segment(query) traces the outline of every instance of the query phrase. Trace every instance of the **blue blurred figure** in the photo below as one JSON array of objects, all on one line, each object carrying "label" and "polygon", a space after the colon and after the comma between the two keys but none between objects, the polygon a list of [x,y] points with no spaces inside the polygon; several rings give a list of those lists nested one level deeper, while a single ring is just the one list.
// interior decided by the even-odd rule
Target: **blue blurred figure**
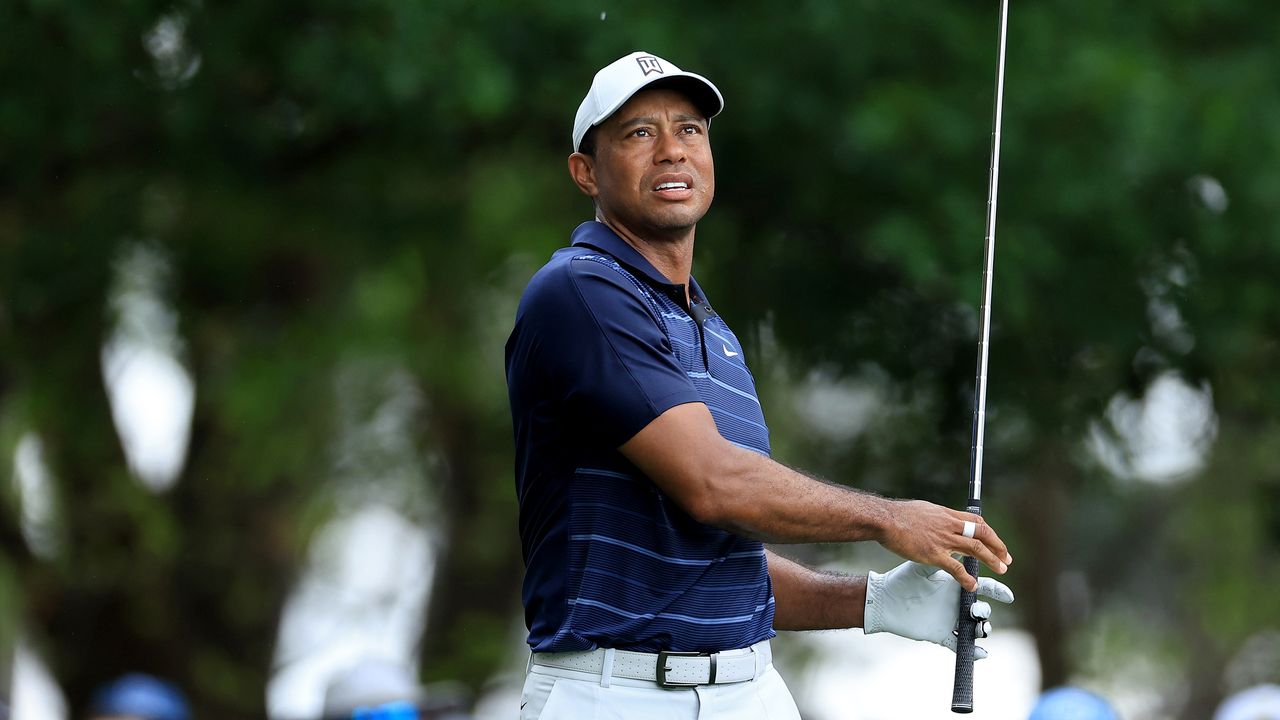
[{"label": "blue blurred figure", "polygon": [[351,713],[351,720],[420,720],[419,709],[415,703],[409,702],[390,702],[368,707],[358,707]]},{"label": "blue blurred figure", "polygon": [[186,699],[176,686],[146,674],[134,673],[122,677],[99,688],[93,695],[89,709],[89,720],[191,720],[191,715]]},{"label": "blue blurred figure", "polygon": [[1119,717],[1106,700],[1091,692],[1075,687],[1060,687],[1043,692],[1027,720],[1119,720]]},{"label": "blue blurred figure", "polygon": [[323,720],[471,720],[466,708],[466,695],[444,684],[434,685],[435,693],[429,693],[419,684],[414,672],[404,663],[372,658],[363,660],[335,675],[326,688],[322,714]]},{"label": "blue blurred figure", "polygon": [[367,659],[334,676],[326,689],[323,716],[327,720],[419,720],[419,710],[424,694],[412,672],[403,664],[377,659]]}]

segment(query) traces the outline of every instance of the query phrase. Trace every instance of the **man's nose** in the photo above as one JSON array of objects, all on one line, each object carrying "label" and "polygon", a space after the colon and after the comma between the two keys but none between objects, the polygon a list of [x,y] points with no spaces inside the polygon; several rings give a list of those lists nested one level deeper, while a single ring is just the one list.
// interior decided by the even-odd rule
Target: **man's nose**
[{"label": "man's nose", "polygon": [[659,136],[657,145],[655,149],[655,164],[668,163],[679,163],[686,159],[685,147],[676,134],[669,132],[662,132]]}]

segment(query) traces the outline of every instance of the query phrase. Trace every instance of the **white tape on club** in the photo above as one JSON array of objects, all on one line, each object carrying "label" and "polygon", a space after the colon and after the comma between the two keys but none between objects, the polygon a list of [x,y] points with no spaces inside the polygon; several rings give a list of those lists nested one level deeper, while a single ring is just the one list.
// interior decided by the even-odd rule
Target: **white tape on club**
[{"label": "white tape on club", "polygon": [[967,538],[973,538],[976,533],[976,523],[972,521],[966,521],[965,520],[962,535]]}]

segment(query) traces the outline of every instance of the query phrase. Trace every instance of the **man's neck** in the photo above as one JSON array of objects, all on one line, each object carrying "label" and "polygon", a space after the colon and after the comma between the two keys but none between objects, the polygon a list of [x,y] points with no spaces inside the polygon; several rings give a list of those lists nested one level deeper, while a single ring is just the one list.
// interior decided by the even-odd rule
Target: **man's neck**
[{"label": "man's neck", "polygon": [[691,227],[677,235],[655,238],[643,237],[616,223],[611,222],[606,218],[597,216],[597,220],[607,225],[621,238],[644,257],[660,273],[671,282],[685,287],[686,305],[690,304],[690,280],[693,258],[695,227]]}]

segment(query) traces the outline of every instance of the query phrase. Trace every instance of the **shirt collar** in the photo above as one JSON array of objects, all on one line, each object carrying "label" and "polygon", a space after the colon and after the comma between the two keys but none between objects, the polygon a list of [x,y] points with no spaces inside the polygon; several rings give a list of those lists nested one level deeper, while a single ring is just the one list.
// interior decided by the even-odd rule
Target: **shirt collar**
[{"label": "shirt collar", "polygon": [[[673,283],[657,270],[634,248],[617,235],[613,230],[603,223],[594,220],[585,222],[578,226],[571,235],[572,245],[589,247],[605,252],[624,265],[644,275],[651,284],[667,288],[680,288],[683,296],[683,284]],[[692,287],[698,288],[695,282]]]}]

